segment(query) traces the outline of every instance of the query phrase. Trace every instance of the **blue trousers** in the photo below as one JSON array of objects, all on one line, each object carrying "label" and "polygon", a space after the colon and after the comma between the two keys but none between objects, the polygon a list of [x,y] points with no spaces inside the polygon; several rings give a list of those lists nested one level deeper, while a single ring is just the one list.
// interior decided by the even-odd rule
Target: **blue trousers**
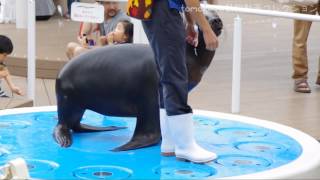
[{"label": "blue trousers", "polygon": [[71,10],[71,4],[74,2],[79,2],[79,0],[67,0],[68,13],[70,16]]},{"label": "blue trousers", "polygon": [[152,10],[152,20],[148,21],[143,21],[142,23],[146,34],[154,53],[156,62],[160,76],[160,86],[159,90],[160,98],[160,107],[165,108],[168,115],[177,115],[191,113],[192,109],[188,104],[188,77],[186,63],[186,46],[185,41],[186,33],[182,18],[178,10],[169,8],[168,1],[166,0],[155,0],[153,9]]}]

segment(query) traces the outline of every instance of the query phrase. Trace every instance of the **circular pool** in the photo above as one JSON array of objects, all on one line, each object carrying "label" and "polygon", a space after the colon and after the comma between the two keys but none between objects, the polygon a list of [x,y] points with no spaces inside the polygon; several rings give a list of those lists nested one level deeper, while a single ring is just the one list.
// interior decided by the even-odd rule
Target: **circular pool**
[{"label": "circular pool", "polygon": [[214,179],[218,178],[251,179],[261,178],[265,179],[274,178],[315,178],[320,177],[320,144],[311,137],[299,131],[289,127],[267,121],[241,116],[205,111],[195,110],[193,118],[195,125],[196,138],[200,145],[209,150],[217,153],[218,157],[215,161],[205,164],[197,164],[179,161],[172,157],[160,157],[160,145],[141,149],[123,152],[115,152],[109,151],[128,141],[132,135],[136,122],[135,118],[104,116],[88,110],[83,117],[82,123],[99,126],[125,126],[129,128],[115,131],[91,133],[73,134],[74,144],[69,148],[61,148],[54,141],[52,137],[52,131],[57,122],[57,116],[56,107],[37,107],[6,110],[0,111],[0,166],[11,160],[20,157],[26,160],[31,177],[45,179]]}]

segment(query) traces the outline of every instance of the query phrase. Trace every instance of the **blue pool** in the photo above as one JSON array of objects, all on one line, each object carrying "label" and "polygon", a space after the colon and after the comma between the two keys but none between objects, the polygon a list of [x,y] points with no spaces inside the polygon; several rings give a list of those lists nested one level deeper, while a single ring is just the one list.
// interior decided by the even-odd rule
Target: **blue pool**
[{"label": "blue pool", "polygon": [[298,142],[288,136],[276,131],[253,125],[238,122],[231,119],[220,119],[199,115],[194,116],[197,141],[205,148],[218,154],[218,160],[207,164],[196,164],[178,161],[173,157],[160,157],[160,145],[147,148],[124,152],[114,152],[110,150],[128,141],[132,135],[135,124],[135,118],[111,117],[98,114],[91,111],[86,111],[82,123],[100,126],[125,126],[129,128],[116,131],[94,133],[74,134],[73,138],[74,142],[70,148],[60,148],[54,141],[52,137],[52,131],[57,122],[57,112],[50,111],[0,116],[0,165],[18,157],[26,158],[30,174],[33,178],[56,179],[197,179],[225,177],[243,175],[273,169],[289,163],[297,159],[302,154],[302,149]]}]

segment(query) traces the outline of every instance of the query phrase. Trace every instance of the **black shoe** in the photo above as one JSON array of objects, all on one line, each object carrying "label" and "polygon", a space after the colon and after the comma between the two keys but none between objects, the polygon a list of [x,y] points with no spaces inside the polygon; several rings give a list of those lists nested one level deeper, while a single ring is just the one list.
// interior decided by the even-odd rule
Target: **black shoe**
[{"label": "black shoe", "polygon": [[9,95],[8,97],[5,93],[4,95],[1,95],[0,97],[3,98],[9,98]]},{"label": "black shoe", "polygon": [[9,98],[9,96],[7,96],[3,90],[2,92],[0,87],[0,97],[7,98]]}]

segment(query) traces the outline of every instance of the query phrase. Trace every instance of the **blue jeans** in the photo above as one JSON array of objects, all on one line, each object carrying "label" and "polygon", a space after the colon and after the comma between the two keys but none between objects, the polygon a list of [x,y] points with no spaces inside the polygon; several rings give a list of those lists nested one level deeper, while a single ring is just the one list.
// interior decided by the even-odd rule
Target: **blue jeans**
[{"label": "blue jeans", "polygon": [[182,18],[179,13],[178,10],[169,8],[168,0],[154,0],[154,6],[152,10],[152,19],[148,21],[143,21],[142,23],[146,34],[154,53],[157,66],[160,76],[160,86],[159,90],[160,98],[160,107],[165,108],[167,113],[169,116],[189,113],[193,112],[191,108],[188,104],[188,78],[186,62],[186,45],[185,41],[186,33]]},{"label": "blue jeans", "polygon": [[70,16],[71,10],[71,4],[74,2],[79,2],[79,0],[67,0],[68,13]]}]

